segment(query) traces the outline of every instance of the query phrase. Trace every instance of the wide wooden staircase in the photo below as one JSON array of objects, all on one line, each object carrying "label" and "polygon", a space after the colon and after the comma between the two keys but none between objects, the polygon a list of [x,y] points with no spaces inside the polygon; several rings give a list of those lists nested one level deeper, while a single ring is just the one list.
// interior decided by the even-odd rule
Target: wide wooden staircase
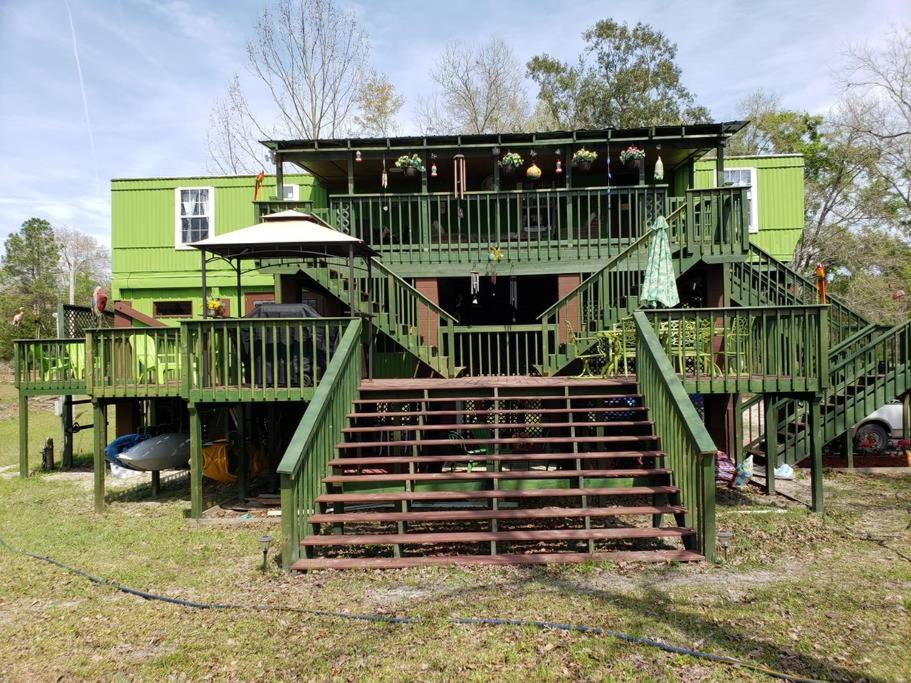
[{"label": "wide wooden staircase", "polygon": [[649,414],[634,381],[521,377],[363,381],[351,405],[341,437],[322,479],[323,488],[302,533],[300,558],[290,566],[297,570],[332,568],[391,568],[445,564],[534,564],[612,560],[685,561],[702,559],[694,549],[694,532],[685,526],[685,510]]}]

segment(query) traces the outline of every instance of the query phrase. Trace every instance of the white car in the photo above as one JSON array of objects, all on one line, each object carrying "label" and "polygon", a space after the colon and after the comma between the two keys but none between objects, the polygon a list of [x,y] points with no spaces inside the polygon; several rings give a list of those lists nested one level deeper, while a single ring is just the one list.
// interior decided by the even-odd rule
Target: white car
[{"label": "white car", "polygon": [[901,401],[895,401],[880,408],[855,425],[855,448],[860,451],[877,454],[887,450],[890,440],[896,440],[904,438],[902,420],[903,407]]}]

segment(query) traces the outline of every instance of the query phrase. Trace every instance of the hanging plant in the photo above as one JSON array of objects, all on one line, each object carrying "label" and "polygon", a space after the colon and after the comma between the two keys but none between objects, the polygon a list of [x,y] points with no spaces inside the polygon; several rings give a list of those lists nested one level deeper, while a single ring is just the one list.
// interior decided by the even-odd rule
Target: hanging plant
[{"label": "hanging plant", "polygon": [[523,165],[524,161],[520,154],[516,152],[506,152],[500,160],[499,164],[504,173],[508,175],[512,174],[515,170]]},{"label": "hanging plant", "polygon": [[645,157],[645,151],[634,146],[630,146],[626,149],[621,151],[619,157],[621,162],[629,166],[638,168],[641,162]]},{"label": "hanging plant", "polygon": [[584,147],[575,151],[572,158],[573,167],[586,171],[590,169],[592,164],[597,158],[597,152],[588,150]]},{"label": "hanging plant", "polygon": [[398,168],[402,169],[407,176],[412,176],[425,171],[425,167],[423,161],[416,153],[410,156],[406,155],[401,156],[396,160],[395,165]]}]

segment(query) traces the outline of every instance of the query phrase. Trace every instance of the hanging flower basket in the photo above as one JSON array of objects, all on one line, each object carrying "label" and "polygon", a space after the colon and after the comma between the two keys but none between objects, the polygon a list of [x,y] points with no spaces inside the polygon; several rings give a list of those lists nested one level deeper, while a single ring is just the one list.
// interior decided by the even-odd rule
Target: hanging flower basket
[{"label": "hanging flower basket", "polygon": [[630,168],[639,169],[642,161],[645,157],[645,151],[633,146],[631,146],[626,149],[621,151],[619,157],[621,162]]},{"label": "hanging flower basket", "polygon": [[404,169],[404,175],[408,177],[412,177],[416,176],[418,172],[416,167],[412,166],[405,166]]},{"label": "hanging flower basket", "polygon": [[410,155],[412,156],[404,155],[399,157],[395,163],[396,168],[402,169],[405,175],[409,177],[413,177],[420,173],[424,172],[425,168],[422,159],[416,154]]},{"label": "hanging flower basket", "polygon": [[573,167],[578,169],[583,172],[587,172],[590,170],[593,163],[597,158],[597,153],[589,150],[583,147],[575,151],[572,158]]},{"label": "hanging flower basket", "polygon": [[523,158],[517,152],[507,152],[499,161],[500,168],[504,175],[512,175],[516,169],[522,166],[524,162]]}]

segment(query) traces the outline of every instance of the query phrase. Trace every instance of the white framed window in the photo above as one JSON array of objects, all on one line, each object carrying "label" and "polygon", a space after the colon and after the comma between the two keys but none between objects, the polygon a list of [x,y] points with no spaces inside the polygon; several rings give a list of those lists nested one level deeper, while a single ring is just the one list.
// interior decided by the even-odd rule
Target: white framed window
[{"label": "white framed window", "polygon": [[189,249],[189,244],[210,237],[214,234],[214,196],[215,192],[213,187],[175,188],[175,249]]},{"label": "white framed window", "polygon": [[299,185],[295,184],[289,185],[285,184],[287,185],[283,185],[283,199],[287,201],[299,201]]},{"label": "white framed window", "polygon": [[747,186],[751,189],[747,192],[747,198],[749,209],[749,233],[759,233],[757,172],[755,167],[746,167],[742,168],[724,168],[723,175],[725,185],[742,186]]}]

